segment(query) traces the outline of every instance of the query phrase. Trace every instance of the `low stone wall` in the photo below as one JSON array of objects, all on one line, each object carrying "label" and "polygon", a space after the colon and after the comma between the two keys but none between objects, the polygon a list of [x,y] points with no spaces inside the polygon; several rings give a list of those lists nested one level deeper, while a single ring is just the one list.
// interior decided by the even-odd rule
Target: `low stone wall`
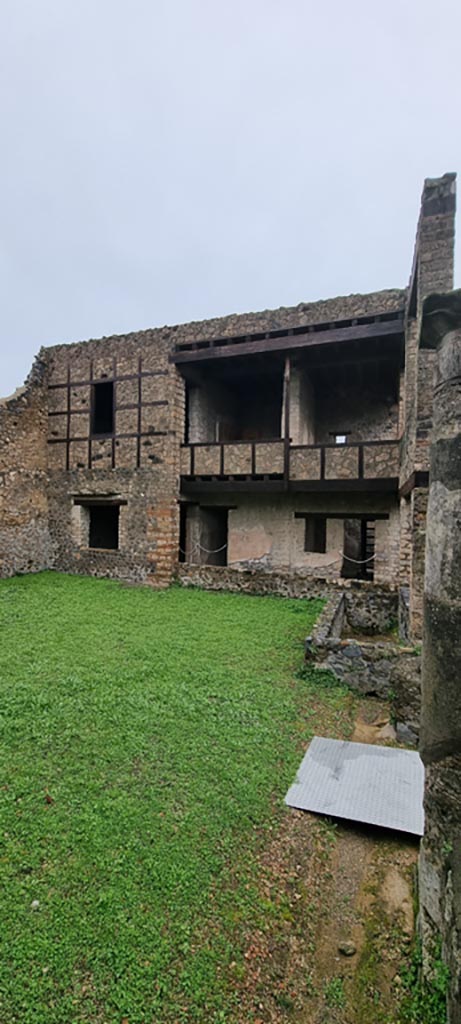
[{"label": "low stone wall", "polygon": [[241,569],[186,563],[177,565],[177,580],[183,587],[198,587],[203,589],[236,592],[258,595],[276,595],[291,598],[325,598],[330,595],[332,584],[326,579],[299,572],[268,570],[261,567]]},{"label": "low stone wall", "polygon": [[344,594],[339,594],[335,593],[329,597],[322,612],[316,622],[312,635],[306,638],[306,657],[325,646],[331,640],[335,640],[340,638],[342,633],[344,624],[346,603]]},{"label": "low stone wall", "polygon": [[[372,637],[371,622],[375,623],[375,634],[386,632],[381,628],[387,616],[393,613],[396,604],[389,599],[395,594],[368,593],[370,612],[367,606],[366,595],[352,591],[347,591],[341,594],[335,593],[330,595],[311,635],[307,638],[305,647],[306,659],[332,672],[337,679],[352,689],[364,694],[390,699],[398,738],[409,744],[416,744],[419,732],[421,659],[417,649],[409,647],[403,647],[389,639]],[[368,629],[369,637],[350,636],[351,627],[355,630],[359,627]]]},{"label": "low stone wall", "polygon": [[333,595],[344,595],[347,606],[347,617],[356,629],[364,633],[374,633],[388,630],[397,619],[398,597],[397,588],[390,585],[356,580],[332,580],[305,570],[293,570],[287,567],[278,570],[260,565],[239,568],[227,566],[214,566],[180,562],[176,570],[176,580],[183,587],[198,587],[209,590],[221,590],[259,595],[271,594],[291,598],[328,598]]},{"label": "low stone wall", "polygon": [[351,580],[349,586],[345,593],[345,615],[349,629],[358,633],[372,636],[389,633],[397,625],[398,617],[398,594],[395,587],[371,583],[361,584]]}]

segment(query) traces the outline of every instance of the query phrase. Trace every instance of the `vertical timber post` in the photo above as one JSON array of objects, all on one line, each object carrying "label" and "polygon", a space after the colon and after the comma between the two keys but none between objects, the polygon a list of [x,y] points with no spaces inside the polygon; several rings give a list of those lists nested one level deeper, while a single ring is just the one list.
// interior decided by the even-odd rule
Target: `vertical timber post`
[{"label": "vertical timber post", "polygon": [[290,469],[289,467],[290,455],[290,394],[291,362],[290,357],[288,354],[285,359],[283,389],[283,407],[284,429],[284,477],[285,489],[288,490]]}]

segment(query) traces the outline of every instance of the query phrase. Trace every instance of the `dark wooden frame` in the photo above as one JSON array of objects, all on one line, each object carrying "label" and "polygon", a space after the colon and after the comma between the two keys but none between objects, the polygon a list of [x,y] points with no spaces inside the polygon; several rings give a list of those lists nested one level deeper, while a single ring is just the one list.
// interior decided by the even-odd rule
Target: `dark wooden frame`
[{"label": "dark wooden frame", "polygon": [[169,357],[171,362],[179,365],[186,363],[273,352],[290,352],[298,349],[377,338],[385,339],[397,336],[403,337],[404,323],[403,312],[383,314],[335,323],[323,323],[308,325],[303,327],[231,338],[219,338],[185,344],[176,346],[175,352]]},{"label": "dark wooden frame", "polygon": [[[398,478],[364,478],[364,448],[380,446],[395,446],[400,443],[400,439],[390,439],[356,442],[346,445],[340,445],[332,443],[299,445],[292,445],[288,435],[283,438],[260,440],[250,440],[226,442],[201,442],[184,444],[180,447],[190,449],[190,473],[182,475],[181,479],[188,485],[202,481],[211,481],[214,487],[217,483],[229,480],[244,479],[258,483],[270,480],[283,480],[285,490],[309,490],[330,489],[331,483],[335,484],[335,490],[340,485],[346,490],[361,488],[350,486],[363,483],[363,489],[370,489],[373,482],[392,481],[392,491]],[[326,449],[336,450],[345,449],[358,449],[358,468],[357,477],[348,478],[326,479]],[[290,451],[307,450],[320,450],[320,476],[314,480],[291,480],[290,475]],[[284,468],[282,473],[272,473],[256,474],[256,445],[269,443],[284,444]],[[251,446],[251,474],[224,474],[224,448],[229,444]],[[220,474],[195,474],[195,448],[212,447],[220,449]],[[288,430],[289,414],[288,408],[288,419],[285,415],[285,430]]]},{"label": "dark wooden frame", "polygon": [[[150,431],[142,432],[142,408],[166,406],[170,403],[166,399],[146,401],[142,401],[142,379],[161,376],[168,376],[168,370],[142,371],[142,356],[138,361],[138,372],[134,374],[118,374],[116,356],[112,361],[112,375],[94,379],[94,362],[90,360],[90,374],[88,380],[72,382],[71,377],[71,365],[67,366],[66,381],[49,385],[49,390],[66,389],[66,410],[48,412],[49,417],[66,416],[66,425],[65,436],[58,438],[48,438],[48,444],[64,444],[66,448],[65,468],[68,472],[70,468],[70,444],[74,442],[87,442],[88,447],[87,456],[88,469],[92,469],[92,441],[111,441],[111,467],[116,468],[116,440],[121,439],[137,439],[136,468],[140,468],[141,454],[141,438],[146,437],[161,437],[168,436],[168,431]],[[94,385],[113,383],[113,419],[114,431],[105,433],[93,433],[92,425],[94,394]],[[135,379],[138,383],[138,402],[116,406],[117,383]],[[130,409],[137,410],[137,430],[133,432],[117,433],[116,413]],[[71,406],[71,390],[80,387],[90,387],[90,408],[73,410]],[[89,417],[89,434],[71,436],[70,429],[71,416],[84,415]]]}]

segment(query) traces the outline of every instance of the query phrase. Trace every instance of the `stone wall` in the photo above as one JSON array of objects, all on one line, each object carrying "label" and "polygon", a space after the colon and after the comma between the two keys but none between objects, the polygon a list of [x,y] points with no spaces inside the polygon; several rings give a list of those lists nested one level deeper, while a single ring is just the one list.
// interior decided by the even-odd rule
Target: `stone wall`
[{"label": "stone wall", "polygon": [[198,587],[203,589],[247,593],[258,595],[272,594],[292,598],[307,598],[338,599],[344,597],[348,617],[361,631],[382,632],[394,623],[397,615],[398,593],[393,585],[377,584],[367,581],[333,580],[320,576],[314,576],[305,571],[276,570],[261,566],[245,567],[215,566],[186,563],[177,565],[176,574],[177,583],[185,587]]},{"label": "stone wall", "polygon": [[311,635],[307,637],[305,646],[306,660],[332,672],[338,680],[359,693],[390,699],[393,719],[398,738],[410,745],[416,744],[418,739],[421,702],[421,658],[417,649],[398,645],[389,632],[395,624],[398,596],[395,590],[370,585],[367,589],[356,585],[350,589],[331,593]]},{"label": "stone wall", "polygon": [[[422,195],[420,216],[417,230],[412,275],[409,288],[406,321],[404,407],[404,420],[400,480],[402,486],[408,484],[414,472],[427,472],[429,467],[429,448],[432,423],[432,404],[434,361],[434,353],[419,347],[424,299],[432,292],[447,290],[453,287],[456,178],[455,174],[447,174],[437,179],[426,179]],[[425,498],[421,493],[411,497],[403,541],[407,549],[401,551],[407,570],[407,581],[411,588],[410,619],[411,636],[416,640],[421,637],[424,563]]]},{"label": "stone wall", "polygon": [[18,573],[36,572],[48,568],[52,562],[52,549],[48,528],[48,512],[46,490],[46,431],[47,427],[45,377],[45,365],[39,357],[35,363],[26,385],[10,398],[0,401],[0,576],[8,576]]},{"label": "stone wall", "polygon": [[447,1009],[449,1024],[461,1024],[461,660],[460,652],[461,608],[461,290],[448,295],[434,295],[425,302],[422,339],[423,345],[437,350],[437,368],[434,395],[434,419],[431,452],[431,470],[426,543],[422,683],[421,754],[426,770],[425,801],[425,828],[420,863],[420,916],[423,944],[423,967],[430,983],[433,955],[441,938],[443,956],[449,972]]},{"label": "stone wall", "polygon": [[360,317],[403,312],[407,294],[407,289],[388,289],[366,294],[355,294],[306,303],[302,302],[293,307],[282,307],[257,312],[233,314],[204,321],[198,321],[162,328],[153,333],[175,345],[180,346],[218,338],[244,337],[249,334],[302,327],[306,324],[327,323]]},{"label": "stone wall", "polygon": [[320,443],[332,443],[332,434],[347,434],[349,442],[356,443],[362,441],[398,439],[399,417],[398,390],[398,372],[397,370],[392,394],[385,386],[377,383],[372,387],[363,383],[345,384],[336,376],[332,377],[331,386],[327,391],[323,390],[317,396],[317,409],[315,423],[315,442]]},{"label": "stone wall", "polygon": [[188,563],[178,565],[176,571],[177,582],[185,588],[196,587],[208,590],[252,594],[256,596],[272,595],[290,598],[325,598],[330,594],[332,584],[327,579],[300,572],[268,570],[260,566],[250,568],[220,567]]},{"label": "stone wall", "polygon": [[[178,556],[179,534],[179,514],[178,495],[180,446],[184,427],[184,382],[169,361],[169,344],[151,336],[156,332],[144,332],[125,338],[109,338],[71,346],[59,346],[48,350],[49,372],[48,461],[49,527],[55,550],[55,568],[65,571],[164,585],[169,582]],[[124,501],[120,515],[119,550],[91,549],[78,528],[74,499],[95,498]],[[115,430],[112,436],[95,438],[91,437],[90,410],[92,382],[114,381]]]}]

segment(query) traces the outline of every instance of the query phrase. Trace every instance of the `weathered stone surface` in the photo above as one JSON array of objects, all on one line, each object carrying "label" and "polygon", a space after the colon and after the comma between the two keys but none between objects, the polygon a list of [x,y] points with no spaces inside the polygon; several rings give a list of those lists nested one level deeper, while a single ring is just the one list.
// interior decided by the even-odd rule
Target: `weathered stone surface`
[{"label": "weathered stone surface", "polygon": [[275,443],[257,443],[255,446],[255,470],[257,474],[281,474],[284,470],[284,447],[283,442],[277,442]]},{"label": "weathered stone surface", "polygon": [[[415,649],[404,649],[395,643],[378,639],[393,625],[396,610],[397,596],[396,591],[374,585],[353,583],[346,591],[331,593],[311,635],[306,640],[306,658],[314,660],[334,673],[337,678],[353,690],[392,699],[392,711],[399,736],[411,745],[418,743],[420,704],[420,657]],[[363,633],[368,637],[358,639],[350,636],[351,630]],[[375,641],[372,635],[378,635]]]},{"label": "weathered stone surface", "polygon": [[364,477],[372,479],[378,478],[397,477],[399,474],[399,445],[397,441],[395,444],[364,446]]},{"label": "weathered stone surface", "polygon": [[247,475],[252,473],[252,455],[251,446],[247,444],[226,444],[224,447],[224,473],[230,475]]},{"label": "weathered stone surface", "polygon": [[0,402],[0,576],[7,576],[17,573],[36,572],[49,566],[53,556],[48,517],[47,486],[47,443],[46,368],[44,359],[38,357],[25,386],[9,399]]},{"label": "weathered stone surface", "polygon": [[320,449],[314,448],[295,448],[290,450],[290,479],[295,480],[299,479],[302,480],[320,479],[320,469],[321,461]]},{"label": "weathered stone surface", "polygon": [[458,1024],[461,1020],[461,659],[459,642],[461,631],[461,467],[460,462],[461,418],[461,395],[459,384],[461,361],[461,296],[459,292],[449,296],[435,296],[427,302],[422,344],[437,345],[436,388],[434,392],[434,420],[431,453],[431,483],[429,497],[426,556],[422,677],[421,754],[426,766],[425,810],[426,823],[419,877],[422,933],[425,971],[430,978],[431,956],[439,934],[442,939],[442,953],[449,969],[448,1024]]},{"label": "weathered stone surface", "polygon": [[325,449],[325,479],[349,479],[358,477],[358,448],[346,445],[338,445],[337,447]]}]

